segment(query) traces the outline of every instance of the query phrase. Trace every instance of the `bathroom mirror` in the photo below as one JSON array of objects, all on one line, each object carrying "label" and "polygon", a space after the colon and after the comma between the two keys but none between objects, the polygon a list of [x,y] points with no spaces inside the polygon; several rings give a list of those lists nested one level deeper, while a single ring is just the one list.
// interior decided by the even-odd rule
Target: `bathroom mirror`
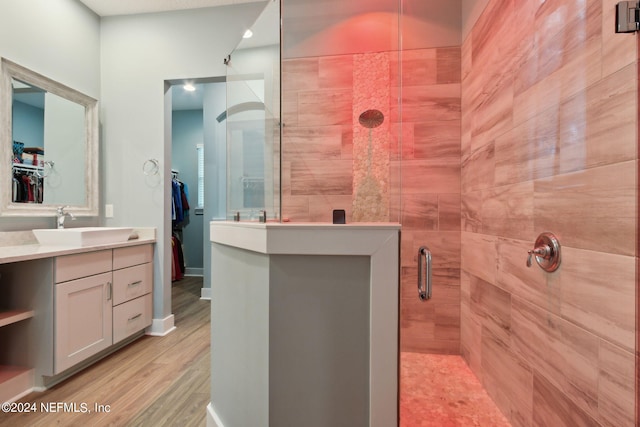
[{"label": "bathroom mirror", "polygon": [[6,59],[2,58],[0,62],[1,71],[0,110],[1,135],[0,140],[0,216],[55,216],[57,206],[69,206],[68,211],[80,216],[98,216],[98,113],[97,100]]}]

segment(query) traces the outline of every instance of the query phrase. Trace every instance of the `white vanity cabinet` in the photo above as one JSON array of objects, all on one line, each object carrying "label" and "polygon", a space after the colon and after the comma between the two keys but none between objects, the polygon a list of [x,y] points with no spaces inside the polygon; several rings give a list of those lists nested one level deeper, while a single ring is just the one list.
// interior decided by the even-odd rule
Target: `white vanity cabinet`
[{"label": "white vanity cabinet", "polygon": [[113,295],[112,282],[112,250],[101,251],[57,257],[55,261],[55,316],[54,373],[57,374],[67,369],[112,345],[112,299]]},{"label": "white vanity cabinet", "polygon": [[152,324],[152,294],[153,270],[152,265],[153,249],[150,245],[113,249],[113,343],[115,344]]},{"label": "white vanity cabinet", "polygon": [[152,265],[153,249],[152,245],[139,245],[135,246],[57,257],[55,261],[55,292],[54,374],[58,374],[149,326],[152,321],[152,288],[153,274]]}]

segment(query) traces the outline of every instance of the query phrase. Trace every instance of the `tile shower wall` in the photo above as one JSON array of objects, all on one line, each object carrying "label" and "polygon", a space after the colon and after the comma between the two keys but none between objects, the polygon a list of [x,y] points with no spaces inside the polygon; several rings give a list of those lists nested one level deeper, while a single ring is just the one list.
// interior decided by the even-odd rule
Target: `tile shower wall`
[{"label": "tile shower wall", "polygon": [[[614,34],[614,0],[491,1],[462,46],[462,265],[461,353],[513,426],[634,426],[636,317],[637,119],[638,73],[636,35]],[[527,269],[525,261],[538,233],[546,231],[556,233],[562,245],[562,265],[558,271],[548,274],[536,266]]]},{"label": "tile shower wall", "polygon": [[[398,99],[400,91],[398,54],[394,52],[317,57],[285,60],[282,65],[283,116],[282,217],[293,221],[331,222],[333,209],[346,209],[347,221],[401,221],[403,227],[401,254],[402,277],[401,304],[401,351],[459,354],[460,348],[460,83],[460,47],[402,51],[402,100]],[[422,245],[428,245],[433,252],[434,268],[434,298],[427,302],[420,302],[417,297],[417,250]],[[374,107],[385,114],[385,123],[371,133],[357,125],[359,113]],[[367,160],[372,166],[372,174],[379,185],[380,196],[361,198],[359,183],[365,179]],[[374,141],[374,148],[368,157],[368,136]],[[380,200],[385,214],[372,210]],[[383,146],[387,153],[376,152]]]}]

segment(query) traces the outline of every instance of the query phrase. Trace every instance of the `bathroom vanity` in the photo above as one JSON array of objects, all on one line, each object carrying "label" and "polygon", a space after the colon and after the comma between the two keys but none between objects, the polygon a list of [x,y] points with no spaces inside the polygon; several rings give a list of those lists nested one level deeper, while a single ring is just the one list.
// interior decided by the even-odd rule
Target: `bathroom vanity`
[{"label": "bathroom vanity", "polygon": [[0,233],[0,329],[0,402],[13,400],[31,391],[45,388],[141,335],[152,322],[153,248],[155,237],[155,229],[138,229],[138,239],[114,243],[92,244],[84,246],[58,246],[38,244],[28,232]]},{"label": "bathroom vanity", "polygon": [[383,427],[398,425],[398,364],[399,224],[325,224],[212,222],[209,227],[212,245],[211,356],[212,397],[207,412],[208,425],[219,427],[302,425],[309,427],[336,425]]}]

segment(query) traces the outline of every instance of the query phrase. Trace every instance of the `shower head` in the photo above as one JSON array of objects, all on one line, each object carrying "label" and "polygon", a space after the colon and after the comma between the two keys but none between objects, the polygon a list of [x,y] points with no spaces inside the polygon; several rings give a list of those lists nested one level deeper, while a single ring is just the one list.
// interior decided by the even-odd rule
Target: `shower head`
[{"label": "shower head", "polygon": [[384,114],[380,111],[375,109],[371,109],[363,112],[359,117],[359,123],[364,127],[370,129],[380,126],[384,120]]}]

